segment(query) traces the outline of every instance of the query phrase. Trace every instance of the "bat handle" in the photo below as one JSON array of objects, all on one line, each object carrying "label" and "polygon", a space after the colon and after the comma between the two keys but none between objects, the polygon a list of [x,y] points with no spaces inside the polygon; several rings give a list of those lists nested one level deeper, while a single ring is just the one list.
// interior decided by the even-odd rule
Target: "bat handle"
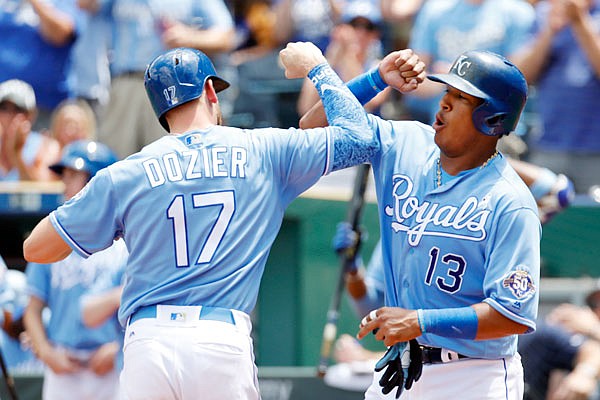
[{"label": "bat handle", "polygon": [[[321,349],[321,355],[319,363],[317,370],[317,376],[321,378],[325,376],[328,366],[332,347],[337,333],[337,312],[330,310],[329,320],[326,324],[324,328],[323,335],[323,339]],[[332,315],[335,314],[335,317]]]}]

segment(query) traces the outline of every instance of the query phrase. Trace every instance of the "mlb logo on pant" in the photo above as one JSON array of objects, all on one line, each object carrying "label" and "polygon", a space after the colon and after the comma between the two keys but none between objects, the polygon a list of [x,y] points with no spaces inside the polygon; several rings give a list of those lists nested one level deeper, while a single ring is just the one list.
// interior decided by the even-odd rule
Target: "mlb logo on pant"
[{"label": "mlb logo on pant", "polygon": [[185,321],[186,317],[185,313],[179,312],[174,312],[176,313],[171,313],[170,319],[173,321]]}]

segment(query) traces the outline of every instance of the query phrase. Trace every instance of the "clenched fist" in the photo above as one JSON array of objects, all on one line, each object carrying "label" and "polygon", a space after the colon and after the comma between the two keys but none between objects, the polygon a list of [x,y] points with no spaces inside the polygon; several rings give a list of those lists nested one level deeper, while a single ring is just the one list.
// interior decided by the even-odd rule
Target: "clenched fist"
[{"label": "clenched fist", "polygon": [[327,62],[320,49],[310,42],[292,42],[279,52],[281,62],[285,68],[285,76],[289,79],[306,77],[310,70],[316,66],[325,62]]},{"label": "clenched fist", "polygon": [[423,82],[426,77],[425,66],[424,62],[410,49],[395,51],[389,54],[380,62],[379,69],[380,74],[384,81],[390,86],[404,93],[409,92],[417,88],[418,85]]}]

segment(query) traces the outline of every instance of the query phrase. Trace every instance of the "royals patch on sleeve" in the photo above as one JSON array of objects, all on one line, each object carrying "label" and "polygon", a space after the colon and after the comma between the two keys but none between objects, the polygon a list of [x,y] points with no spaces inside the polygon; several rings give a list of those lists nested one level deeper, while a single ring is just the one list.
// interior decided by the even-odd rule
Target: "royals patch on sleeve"
[{"label": "royals patch on sleeve", "polygon": [[503,281],[503,287],[509,288],[513,294],[517,299],[523,299],[531,296],[535,293],[536,289],[535,285],[531,276],[527,270],[519,268],[519,269],[510,272],[507,277]]}]

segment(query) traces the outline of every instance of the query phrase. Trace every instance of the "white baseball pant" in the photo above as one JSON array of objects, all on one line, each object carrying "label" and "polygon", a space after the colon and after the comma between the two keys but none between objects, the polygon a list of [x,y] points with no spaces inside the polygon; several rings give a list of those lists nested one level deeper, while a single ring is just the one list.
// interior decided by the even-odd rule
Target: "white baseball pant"
[{"label": "white baseball pant", "polygon": [[231,310],[234,323],[200,318],[202,306],[181,306],[157,305],[154,317],[131,318],[126,329],[124,343],[124,366],[120,378],[122,396],[124,400],[150,400],[154,399],[169,400],[201,399],[205,400],[238,399],[250,400],[259,399],[258,381],[251,336],[251,322],[248,314],[235,310]]},{"label": "white baseball pant", "polygon": [[[471,400],[522,400],[524,392],[524,382],[523,369],[520,354],[514,356],[501,359],[464,359],[438,364],[424,364],[422,375],[418,382],[414,383],[411,389],[402,393],[399,400],[446,400],[450,399]],[[375,372],[373,380],[365,395],[365,400],[388,399],[395,399],[396,388],[386,395],[382,394],[378,381],[385,370]]]}]

